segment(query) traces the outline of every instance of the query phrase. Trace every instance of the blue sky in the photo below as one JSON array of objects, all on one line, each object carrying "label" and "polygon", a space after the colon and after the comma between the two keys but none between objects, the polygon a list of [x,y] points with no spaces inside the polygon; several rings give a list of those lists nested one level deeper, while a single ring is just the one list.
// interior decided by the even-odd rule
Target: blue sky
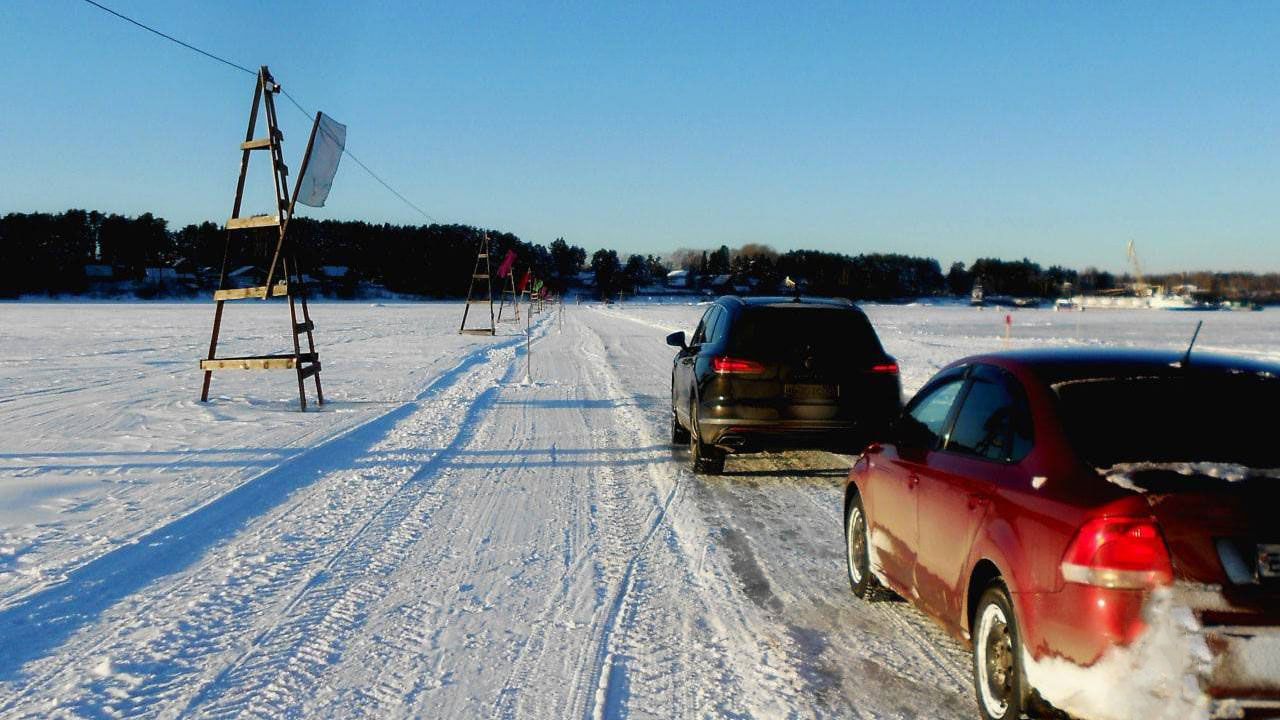
[{"label": "blue sky", "polygon": [[[104,0],[111,7],[250,68],[265,63],[295,98],[348,124],[348,148],[438,220],[501,228],[543,244],[559,236],[584,246],[643,252],[750,242],[848,252],[892,251],[963,260],[992,256],[1123,270],[1127,240],[1135,239],[1148,269],[1280,269],[1280,4],[1076,3],[803,3],[482,3],[168,2]],[[0,4],[0,212],[87,207],[132,214],[151,210],[177,224],[228,216],[253,78],[139,30],[77,0],[9,0]],[[310,215],[410,223],[423,219],[345,159],[327,207]],[[308,127],[306,117],[282,104],[287,156],[296,164]],[[250,186],[248,210],[267,205],[269,179]]]}]

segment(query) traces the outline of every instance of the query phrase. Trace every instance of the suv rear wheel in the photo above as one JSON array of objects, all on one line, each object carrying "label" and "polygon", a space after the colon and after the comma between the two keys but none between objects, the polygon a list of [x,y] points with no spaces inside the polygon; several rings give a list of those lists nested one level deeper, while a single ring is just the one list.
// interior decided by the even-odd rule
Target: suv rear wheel
[{"label": "suv rear wheel", "polygon": [[690,441],[689,432],[685,428],[680,425],[676,409],[676,397],[674,377],[673,377],[671,397],[672,397],[671,410],[671,443],[674,445],[684,445]]},{"label": "suv rear wheel", "polygon": [[673,408],[671,415],[671,443],[674,445],[684,445],[690,441],[690,434],[688,430],[682,427],[679,423],[678,418]]},{"label": "suv rear wheel", "polygon": [[697,404],[695,400],[690,413],[691,426],[688,430],[691,462],[691,467],[695,473],[712,474],[719,474],[723,472],[725,460],[725,454],[722,450],[705,444],[701,441],[697,410]]}]

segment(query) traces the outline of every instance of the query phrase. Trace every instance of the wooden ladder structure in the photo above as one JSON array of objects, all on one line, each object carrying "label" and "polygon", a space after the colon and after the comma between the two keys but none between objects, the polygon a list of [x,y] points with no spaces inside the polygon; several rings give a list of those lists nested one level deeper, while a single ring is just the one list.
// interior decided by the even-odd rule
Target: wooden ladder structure
[{"label": "wooden ladder structure", "polygon": [[[504,288],[502,292],[497,317],[497,323],[508,322],[519,322],[520,318],[520,301],[523,293],[517,292],[515,277],[515,270],[513,266],[507,276],[509,288]],[[508,304],[512,307],[513,312],[509,313],[507,319],[503,320],[503,313]],[[508,296],[511,298],[508,303]]]},{"label": "wooden ladder structure", "polygon": [[[476,263],[469,285],[469,289],[461,325],[459,330],[459,334],[496,335],[496,324],[493,303],[490,256],[490,243],[488,234],[484,233],[479,244]],[[489,312],[489,322],[488,326],[481,325],[467,328],[467,320],[471,307],[475,304],[487,304]],[[477,284],[483,281],[483,288],[481,293],[477,294]]]},{"label": "wooden ladder structure", "polygon": [[[225,256],[217,291],[213,294],[216,305],[208,357],[199,363],[204,373],[201,402],[207,401],[213,370],[294,370],[297,376],[300,409],[305,411],[307,403],[304,380],[313,376],[318,403],[323,405],[324,399],[319,375],[321,367],[313,336],[314,324],[309,314],[304,282],[291,247],[286,242],[286,231],[294,210],[297,193],[309,161],[319,120],[313,126],[292,196],[288,186],[288,169],[284,162],[282,150],[283,134],[278,127],[274,96],[280,89],[264,64],[259,71],[244,142],[240,144],[242,157],[232,214],[226,225],[228,250],[233,239],[242,238],[250,241],[255,234],[274,228],[276,239],[264,285],[244,288],[226,288],[227,271]],[[293,342],[293,353],[219,358],[216,354],[224,305],[228,301],[251,299],[268,299],[281,296],[288,298]],[[272,167],[275,191],[275,213],[244,217],[240,215],[250,157],[254,151],[267,151]],[[267,124],[267,137],[254,138],[260,104]],[[301,337],[306,336],[306,352],[302,348]]]}]

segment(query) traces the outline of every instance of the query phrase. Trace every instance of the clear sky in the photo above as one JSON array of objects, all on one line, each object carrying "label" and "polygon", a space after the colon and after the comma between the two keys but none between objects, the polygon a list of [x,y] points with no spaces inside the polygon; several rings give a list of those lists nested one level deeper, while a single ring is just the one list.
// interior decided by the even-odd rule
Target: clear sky
[{"label": "clear sky", "polygon": [[[1148,269],[1280,270],[1280,3],[748,3],[652,2],[404,3],[102,0],[107,5],[245,66],[267,65],[295,98],[348,124],[348,148],[438,220],[501,228],[542,244],[560,236],[590,249],[608,245],[625,253],[761,242],[777,247],[926,254],[946,262],[992,256],[1122,270],[1126,241],[1134,239]],[[133,214],[150,210],[177,224],[228,216],[253,78],[155,37],[77,0],[0,0],[0,212],[89,208]],[[310,215],[403,223],[426,222],[347,160],[340,171],[327,207]],[[287,156],[296,164],[309,126],[300,112],[282,104]],[[269,181],[261,179],[250,198],[270,198]]]}]

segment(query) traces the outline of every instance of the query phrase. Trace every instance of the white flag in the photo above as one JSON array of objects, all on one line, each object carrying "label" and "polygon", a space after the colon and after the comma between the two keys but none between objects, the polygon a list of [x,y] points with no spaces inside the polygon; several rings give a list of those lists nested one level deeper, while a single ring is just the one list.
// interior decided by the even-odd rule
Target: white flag
[{"label": "white flag", "polygon": [[322,113],[317,113],[314,141],[304,175],[301,179],[296,201],[314,207],[323,207],[331,188],[345,145],[346,127]]}]

